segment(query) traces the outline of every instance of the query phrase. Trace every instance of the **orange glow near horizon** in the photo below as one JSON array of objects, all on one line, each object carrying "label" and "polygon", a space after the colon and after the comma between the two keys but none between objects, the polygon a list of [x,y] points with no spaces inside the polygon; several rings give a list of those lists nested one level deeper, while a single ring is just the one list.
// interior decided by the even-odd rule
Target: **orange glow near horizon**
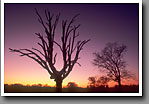
[{"label": "orange glow near horizon", "polygon": [[[7,84],[14,84],[18,83],[24,85],[30,85],[39,84],[46,85],[46,84],[52,87],[56,86],[55,85],[55,81],[51,79],[47,71],[40,67],[40,65],[39,65],[33,61],[28,59],[29,58],[18,58],[18,62],[20,62],[18,66],[17,67],[15,63],[14,65],[14,61],[9,65],[5,66],[4,79],[4,83]],[[97,72],[99,73],[99,71],[97,69],[93,70],[91,70],[92,72],[85,70],[82,69],[82,67],[84,68],[88,68],[86,67],[88,66],[80,67],[76,65],[68,77],[67,76],[65,80],[64,78],[62,85],[64,86],[62,87],[66,87],[69,82],[74,82],[80,87],[86,88],[88,84],[88,77],[96,75],[98,75]],[[131,83],[129,82],[122,82],[122,84],[129,85],[134,84],[138,85],[138,81],[133,81],[132,79]],[[117,83],[112,81],[108,83],[109,87],[112,87],[116,85]],[[23,61],[25,60],[26,62]],[[90,64],[88,67],[89,68]],[[10,69],[12,70],[7,70]]]}]

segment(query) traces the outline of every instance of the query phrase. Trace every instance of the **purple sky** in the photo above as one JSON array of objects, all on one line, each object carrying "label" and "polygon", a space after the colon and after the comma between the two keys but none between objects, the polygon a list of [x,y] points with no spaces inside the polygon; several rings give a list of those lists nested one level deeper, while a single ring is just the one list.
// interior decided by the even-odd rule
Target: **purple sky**
[{"label": "purple sky", "polygon": [[[98,75],[99,72],[94,69],[96,69],[91,63],[93,59],[92,52],[100,52],[104,47],[106,43],[111,42],[117,42],[121,44],[125,44],[128,48],[128,49],[125,55],[125,59],[127,62],[127,69],[131,71],[138,76],[138,70],[139,72],[138,63],[138,35],[139,37],[138,28],[138,16],[139,18],[138,12],[139,4],[5,4],[5,63],[7,67],[12,61],[16,66],[19,62],[15,63],[14,59],[15,60],[19,60],[20,58],[18,54],[10,53],[8,48],[16,48],[18,49],[23,48],[27,48],[38,47],[36,43],[39,41],[35,33],[44,33],[43,29],[37,20],[37,16],[34,9],[35,7],[43,17],[44,15],[44,10],[47,9],[55,14],[61,13],[60,20],[56,32],[56,40],[60,41],[61,33],[61,20],[66,19],[70,20],[74,15],[79,13],[81,15],[77,19],[76,23],[80,23],[82,25],[79,29],[80,37],[79,39],[92,39],[84,48],[81,54],[81,58],[79,61],[82,66],[80,70],[82,69],[82,73],[84,68],[84,73],[87,72],[84,76],[87,82],[88,75]],[[13,70],[8,68],[4,70]],[[24,59],[27,61],[32,59]],[[22,61],[24,58],[21,57]],[[61,63],[56,63],[59,64]]]}]

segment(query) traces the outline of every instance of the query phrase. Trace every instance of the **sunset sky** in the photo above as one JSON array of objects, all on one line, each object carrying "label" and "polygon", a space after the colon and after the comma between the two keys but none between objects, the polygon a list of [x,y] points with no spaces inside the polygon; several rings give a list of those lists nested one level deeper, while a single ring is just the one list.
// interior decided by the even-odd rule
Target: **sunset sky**
[{"label": "sunset sky", "polygon": [[[54,87],[55,83],[54,80],[50,79],[50,76],[47,71],[43,69],[40,65],[31,59],[27,57],[20,57],[19,53],[15,53],[9,52],[9,48],[19,49],[24,48],[32,49],[32,47],[40,49],[36,42],[40,42],[35,33],[39,33],[44,34],[44,30],[40,23],[38,22],[38,18],[35,12],[35,7],[44,18],[44,10],[47,9],[53,13],[56,14],[60,13],[61,14],[59,23],[56,32],[56,39],[60,44],[61,32],[61,21],[66,19],[70,20],[75,14],[81,14],[77,18],[76,23],[81,24],[81,26],[78,31],[81,34],[78,40],[91,39],[91,41],[86,44],[80,54],[81,59],[79,61],[81,67],[76,64],[72,71],[69,75],[63,82],[63,86],[66,86],[68,82],[75,82],[82,87],[86,87],[88,82],[88,77],[102,75],[102,73],[96,67],[91,64],[94,58],[92,52],[100,52],[104,48],[106,43],[111,42],[117,42],[120,44],[124,44],[128,47],[125,55],[125,59],[127,63],[126,69],[132,72],[136,76],[136,81],[125,81],[125,84],[138,84],[139,74],[139,55],[138,50],[139,36],[139,32],[138,28],[139,24],[138,22],[139,14],[138,15],[139,4],[5,4],[5,10],[4,17],[5,21],[4,48],[4,83],[7,84],[21,83],[22,84],[47,84]],[[56,66],[59,70],[63,64],[60,52],[57,57],[57,61]],[[55,51],[61,51],[56,48]]]}]

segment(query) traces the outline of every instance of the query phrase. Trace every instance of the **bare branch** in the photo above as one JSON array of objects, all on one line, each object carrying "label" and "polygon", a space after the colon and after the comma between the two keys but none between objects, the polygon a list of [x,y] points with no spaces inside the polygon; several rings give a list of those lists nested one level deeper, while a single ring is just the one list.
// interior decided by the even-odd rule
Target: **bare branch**
[{"label": "bare branch", "polygon": [[45,29],[46,31],[47,29],[42,19],[42,18],[38,12],[36,8],[35,9],[37,16],[38,14],[39,20],[38,18],[39,24],[40,22]]},{"label": "bare branch", "polygon": [[60,49],[62,52],[62,48],[60,44],[59,44],[55,41],[53,41]]},{"label": "bare branch", "polygon": [[56,62],[56,60],[57,52],[54,57],[54,61],[53,66]]},{"label": "bare branch", "polygon": [[77,62],[76,63],[81,67],[81,64]]},{"label": "bare branch", "polygon": [[[49,70],[47,65],[45,61],[40,58],[40,56],[39,56],[32,51],[27,49],[19,49],[21,50],[13,49],[9,48],[10,51],[13,52],[17,52],[21,54],[20,56],[26,56],[32,59],[42,66],[42,67],[48,71],[51,76],[52,74],[53,73],[49,71],[51,70]],[[32,53],[28,53],[22,52],[24,50],[30,52]],[[38,58],[36,58],[32,56],[29,56],[32,54],[34,55]]]},{"label": "bare branch", "polygon": [[35,48],[32,48],[32,49],[37,51],[38,52],[44,57],[46,56],[42,53],[42,52]]}]

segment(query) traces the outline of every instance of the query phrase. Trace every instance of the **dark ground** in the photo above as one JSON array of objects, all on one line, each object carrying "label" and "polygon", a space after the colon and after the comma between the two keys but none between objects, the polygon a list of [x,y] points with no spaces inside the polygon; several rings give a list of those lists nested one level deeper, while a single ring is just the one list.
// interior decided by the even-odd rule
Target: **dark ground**
[{"label": "dark ground", "polygon": [[[116,86],[111,88],[102,86],[98,87],[94,87],[86,88],[77,87],[63,88],[62,91],[64,93],[72,93],[70,92],[79,93],[92,93],[90,92],[99,93],[138,93],[139,91],[139,87],[140,86],[136,85],[127,86],[129,85],[124,85],[119,88],[118,86]],[[53,93],[57,90],[56,89],[55,87],[43,86],[25,86],[18,84],[14,84],[10,85],[6,84],[4,86],[4,92],[7,93]]]}]

